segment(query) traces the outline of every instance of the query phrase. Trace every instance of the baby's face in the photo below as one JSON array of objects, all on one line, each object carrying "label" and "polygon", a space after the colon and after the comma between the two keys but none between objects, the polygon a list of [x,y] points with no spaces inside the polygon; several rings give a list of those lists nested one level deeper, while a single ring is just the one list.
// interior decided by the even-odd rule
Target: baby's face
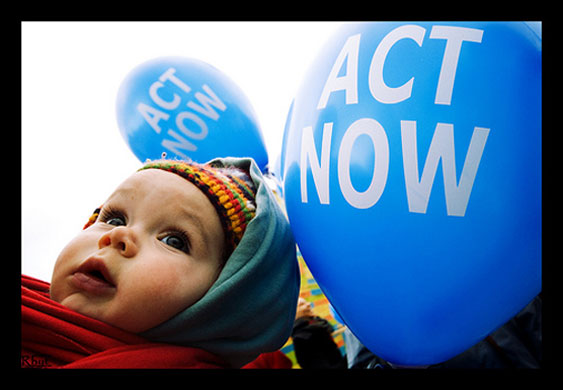
[{"label": "baby's face", "polygon": [[205,294],[217,278],[221,269],[225,236],[218,215],[207,197],[192,183],[172,173],[156,169],[149,169],[135,173],[120,185],[104,204],[96,223],[84,230],[63,249],[55,264],[51,285],[51,295],[52,299],[78,312],[134,333],[143,332],[165,321],[197,301]]}]

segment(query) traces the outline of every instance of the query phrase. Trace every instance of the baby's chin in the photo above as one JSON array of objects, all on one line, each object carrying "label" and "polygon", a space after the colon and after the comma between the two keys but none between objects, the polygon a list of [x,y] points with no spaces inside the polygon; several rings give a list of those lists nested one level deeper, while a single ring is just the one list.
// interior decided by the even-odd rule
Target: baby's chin
[{"label": "baby's chin", "polygon": [[55,294],[54,300],[67,308],[92,319],[97,320],[130,332],[134,332],[137,331],[126,322],[128,321],[123,321],[123,317],[128,317],[125,315],[116,315],[112,310],[111,297],[90,297],[80,291],[69,295],[61,299],[57,299],[57,295]]},{"label": "baby's chin", "polygon": [[94,319],[109,323],[111,321],[108,317],[106,307],[109,299],[104,297],[104,299],[97,297],[93,299],[79,292],[68,295],[59,301],[60,304],[74,311]]},{"label": "baby's chin", "polygon": [[133,334],[138,334],[150,329],[159,324],[151,321],[154,320],[145,318],[148,312],[140,313],[134,313],[131,309],[125,310],[121,310],[119,305],[110,298],[104,298],[98,297],[92,298],[80,293],[75,293],[66,297],[58,303],[78,313]]}]

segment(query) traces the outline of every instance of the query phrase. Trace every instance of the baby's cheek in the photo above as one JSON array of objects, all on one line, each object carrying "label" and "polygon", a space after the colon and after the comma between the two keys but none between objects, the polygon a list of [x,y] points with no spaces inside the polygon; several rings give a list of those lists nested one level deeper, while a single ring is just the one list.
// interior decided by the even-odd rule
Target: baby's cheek
[{"label": "baby's cheek", "polygon": [[167,320],[182,310],[189,305],[188,298],[184,292],[182,277],[176,272],[169,272],[165,269],[161,269],[151,272],[147,271],[142,277],[137,278],[122,286],[120,293],[121,307],[127,310],[127,317],[135,318],[135,325],[130,326],[137,332],[141,332],[149,329]]},{"label": "baby's cheek", "polygon": [[87,257],[93,250],[92,245],[88,239],[88,235],[83,234],[79,234],[64,247],[60,253],[55,263],[51,280],[50,292],[51,298],[55,301],[60,302],[73,290],[70,286],[69,278],[76,269]]},{"label": "baby's cheek", "polygon": [[185,309],[191,306],[204,296],[216,279],[216,269],[204,262],[182,257],[160,258],[157,262],[153,256],[148,256],[143,260],[124,272],[128,276],[119,282],[118,289],[120,308],[129,313],[120,320],[129,322],[128,318],[135,318],[135,323],[128,324],[129,330],[134,330],[138,333],[152,328],[166,321]]}]

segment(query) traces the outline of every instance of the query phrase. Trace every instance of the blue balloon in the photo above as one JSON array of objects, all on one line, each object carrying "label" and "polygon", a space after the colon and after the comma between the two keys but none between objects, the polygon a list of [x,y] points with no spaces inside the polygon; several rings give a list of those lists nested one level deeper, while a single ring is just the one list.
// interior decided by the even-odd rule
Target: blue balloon
[{"label": "blue balloon", "polygon": [[363,344],[380,357],[401,365],[424,365],[442,362],[466,350],[510,319],[541,291],[542,185],[541,109],[542,49],[540,35],[523,22],[446,22],[410,23],[378,22],[346,25],[337,32],[318,55],[296,95],[285,135],[287,144],[282,157],[285,200],[290,223],[304,259],[323,291],[344,321]]},{"label": "blue balloon", "polygon": [[120,86],[117,101],[117,117],[120,131],[128,145],[139,160],[158,159],[165,153],[168,158],[190,159],[202,163],[217,157],[252,157],[263,172],[267,168],[268,158],[263,137],[254,111],[245,95],[230,79],[214,67],[200,60],[177,57],[164,57],[151,60],[136,67],[127,76]]}]

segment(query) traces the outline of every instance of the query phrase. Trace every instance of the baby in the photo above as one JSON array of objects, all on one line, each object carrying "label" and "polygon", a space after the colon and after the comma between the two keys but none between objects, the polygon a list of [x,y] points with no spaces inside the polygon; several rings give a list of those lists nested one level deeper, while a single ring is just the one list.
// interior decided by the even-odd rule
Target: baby
[{"label": "baby", "polygon": [[[141,345],[144,341],[161,345],[196,349],[212,355],[227,367],[240,367],[264,352],[278,350],[288,338],[292,328],[299,288],[299,275],[294,242],[287,220],[264,181],[259,169],[251,159],[226,158],[200,164],[171,160],[150,161],[122,183],[94,213],[82,231],[61,252],[56,262],[49,291],[52,303],[142,339],[127,344]],[[22,349],[33,350],[32,343],[27,343],[26,328],[22,325]],[[110,347],[100,352],[112,353]],[[28,319],[22,313],[22,323]],[[136,356],[143,353],[141,347]]]}]

